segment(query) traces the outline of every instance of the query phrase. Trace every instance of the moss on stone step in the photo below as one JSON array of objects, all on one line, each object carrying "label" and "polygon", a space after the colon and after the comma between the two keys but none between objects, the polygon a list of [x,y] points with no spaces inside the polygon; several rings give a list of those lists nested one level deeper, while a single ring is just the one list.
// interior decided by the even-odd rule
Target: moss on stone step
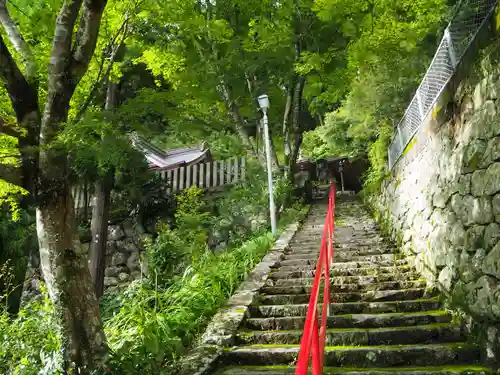
[{"label": "moss on stone step", "polygon": [[[477,347],[463,343],[446,344],[408,345],[362,346],[329,346],[325,348],[325,366],[346,367],[355,366],[363,368],[401,366],[436,366],[441,365],[476,364],[479,360],[479,351]],[[266,365],[289,364],[295,362],[299,349],[299,345],[251,345],[225,351],[224,357],[226,364],[250,365]]]},{"label": "moss on stone step", "polygon": [[[493,372],[485,367],[477,366],[443,366],[439,367],[407,367],[385,368],[324,368],[324,375],[392,375],[396,374],[401,375],[489,375]],[[273,366],[257,367],[253,366],[231,367],[224,368],[217,375],[255,375],[259,374],[270,375],[287,375],[294,374],[295,368],[292,366]]]}]

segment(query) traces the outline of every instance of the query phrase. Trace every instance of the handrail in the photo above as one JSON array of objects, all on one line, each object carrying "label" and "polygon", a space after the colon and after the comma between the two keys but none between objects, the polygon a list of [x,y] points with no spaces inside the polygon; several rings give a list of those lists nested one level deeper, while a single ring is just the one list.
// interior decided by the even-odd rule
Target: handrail
[{"label": "handrail", "polygon": [[[295,372],[295,375],[307,375],[309,367],[310,359],[312,359],[312,375],[321,375],[323,371],[324,350],[326,338],[327,318],[329,314],[330,294],[330,267],[333,256],[334,214],[335,204],[335,185],[332,185],[329,197],[328,206],[328,210],[326,215],[320,251],[309,302],[304,329],[301,341],[299,354]],[[318,329],[318,304],[320,285],[323,275],[324,281],[323,302],[321,316],[321,325]]]}]

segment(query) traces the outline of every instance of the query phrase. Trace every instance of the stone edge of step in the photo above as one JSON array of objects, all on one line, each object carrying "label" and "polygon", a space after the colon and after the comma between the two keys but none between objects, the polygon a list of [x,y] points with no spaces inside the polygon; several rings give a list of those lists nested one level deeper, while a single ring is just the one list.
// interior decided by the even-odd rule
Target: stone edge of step
[{"label": "stone edge of step", "polygon": [[260,289],[265,283],[272,271],[274,266],[280,261],[295,235],[301,227],[305,219],[309,216],[312,206],[309,205],[304,209],[305,213],[301,219],[289,225],[282,233],[272,248],[252,271],[223,307],[214,315],[203,334],[199,345],[191,351],[180,360],[178,375],[202,375],[208,373],[212,368],[222,353],[224,347],[228,347],[235,340],[238,328],[245,317],[250,305],[258,294]]}]

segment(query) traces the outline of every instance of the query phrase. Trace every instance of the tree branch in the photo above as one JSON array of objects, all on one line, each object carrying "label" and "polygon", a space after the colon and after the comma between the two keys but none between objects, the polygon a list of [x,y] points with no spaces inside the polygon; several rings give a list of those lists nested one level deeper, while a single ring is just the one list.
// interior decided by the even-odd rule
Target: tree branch
[{"label": "tree branch", "polygon": [[78,82],[87,70],[89,64],[95,49],[102,16],[107,0],[84,0],[83,7],[81,14],[80,22],[72,54],[72,75]]},{"label": "tree branch", "polygon": [[[109,63],[104,74],[103,73],[105,61],[107,56],[105,52],[103,52],[99,67],[98,75],[85,101],[78,111],[78,112],[72,122],[77,123],[83,116],[92,102],[98,89],[100,88],[105,78],[109,76],[114,63],[118,52],[128,35],[128,25],[129,19],[127,16],[125,20],[120,27],[116,32],[111,42],[106,46],[105,50],[112,50],[111,55],[109,58]],[[123,32],[122,38],[117,45],[116,42],[119,36]]]},{"label": "tree branch", "polygon": [[0,35],[0,77],[11,100],[14,111],[19,125],[22,126],[28,126],[28,132],[32,131],[36,131],[39,129],[29,129],[27,121],[30,114],[34,112],[38,112],[38,103],[36,90],[29,84],[15,62],[2,37]]},{"label": "tree branch", "polygon": [[25,71],[25,78],[30,84],[37,85],[36,62],[31,50],[12,19],[8,11],[6,4],[6,0],[0,0],[0,22],[6,31],[7,37],[21,57],[22,58]]}]

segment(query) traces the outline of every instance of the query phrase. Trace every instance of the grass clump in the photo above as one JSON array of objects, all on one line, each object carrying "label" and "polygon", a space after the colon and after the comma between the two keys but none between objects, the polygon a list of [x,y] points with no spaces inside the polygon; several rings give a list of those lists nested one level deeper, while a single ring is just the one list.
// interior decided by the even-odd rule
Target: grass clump
[{"label": "grass clump", "polygon": [[254,267],[273,245],[274,239],[272,235],[267,233],[247,242],[238,248],[224,251],[218,254],[207,252],[194,263],[189,266],[182,275],[176,276],[167,287],[161,287],[152,282],[135,282],[122,294],[115,297],[114,305],[119,305],[118,313],[104,317],[109,343],[113,351],[114,363],[117,373],[152,373],[156,371],[165,371],[194,341],[213,315],[223,304],[239,285],[249,271]]}]

